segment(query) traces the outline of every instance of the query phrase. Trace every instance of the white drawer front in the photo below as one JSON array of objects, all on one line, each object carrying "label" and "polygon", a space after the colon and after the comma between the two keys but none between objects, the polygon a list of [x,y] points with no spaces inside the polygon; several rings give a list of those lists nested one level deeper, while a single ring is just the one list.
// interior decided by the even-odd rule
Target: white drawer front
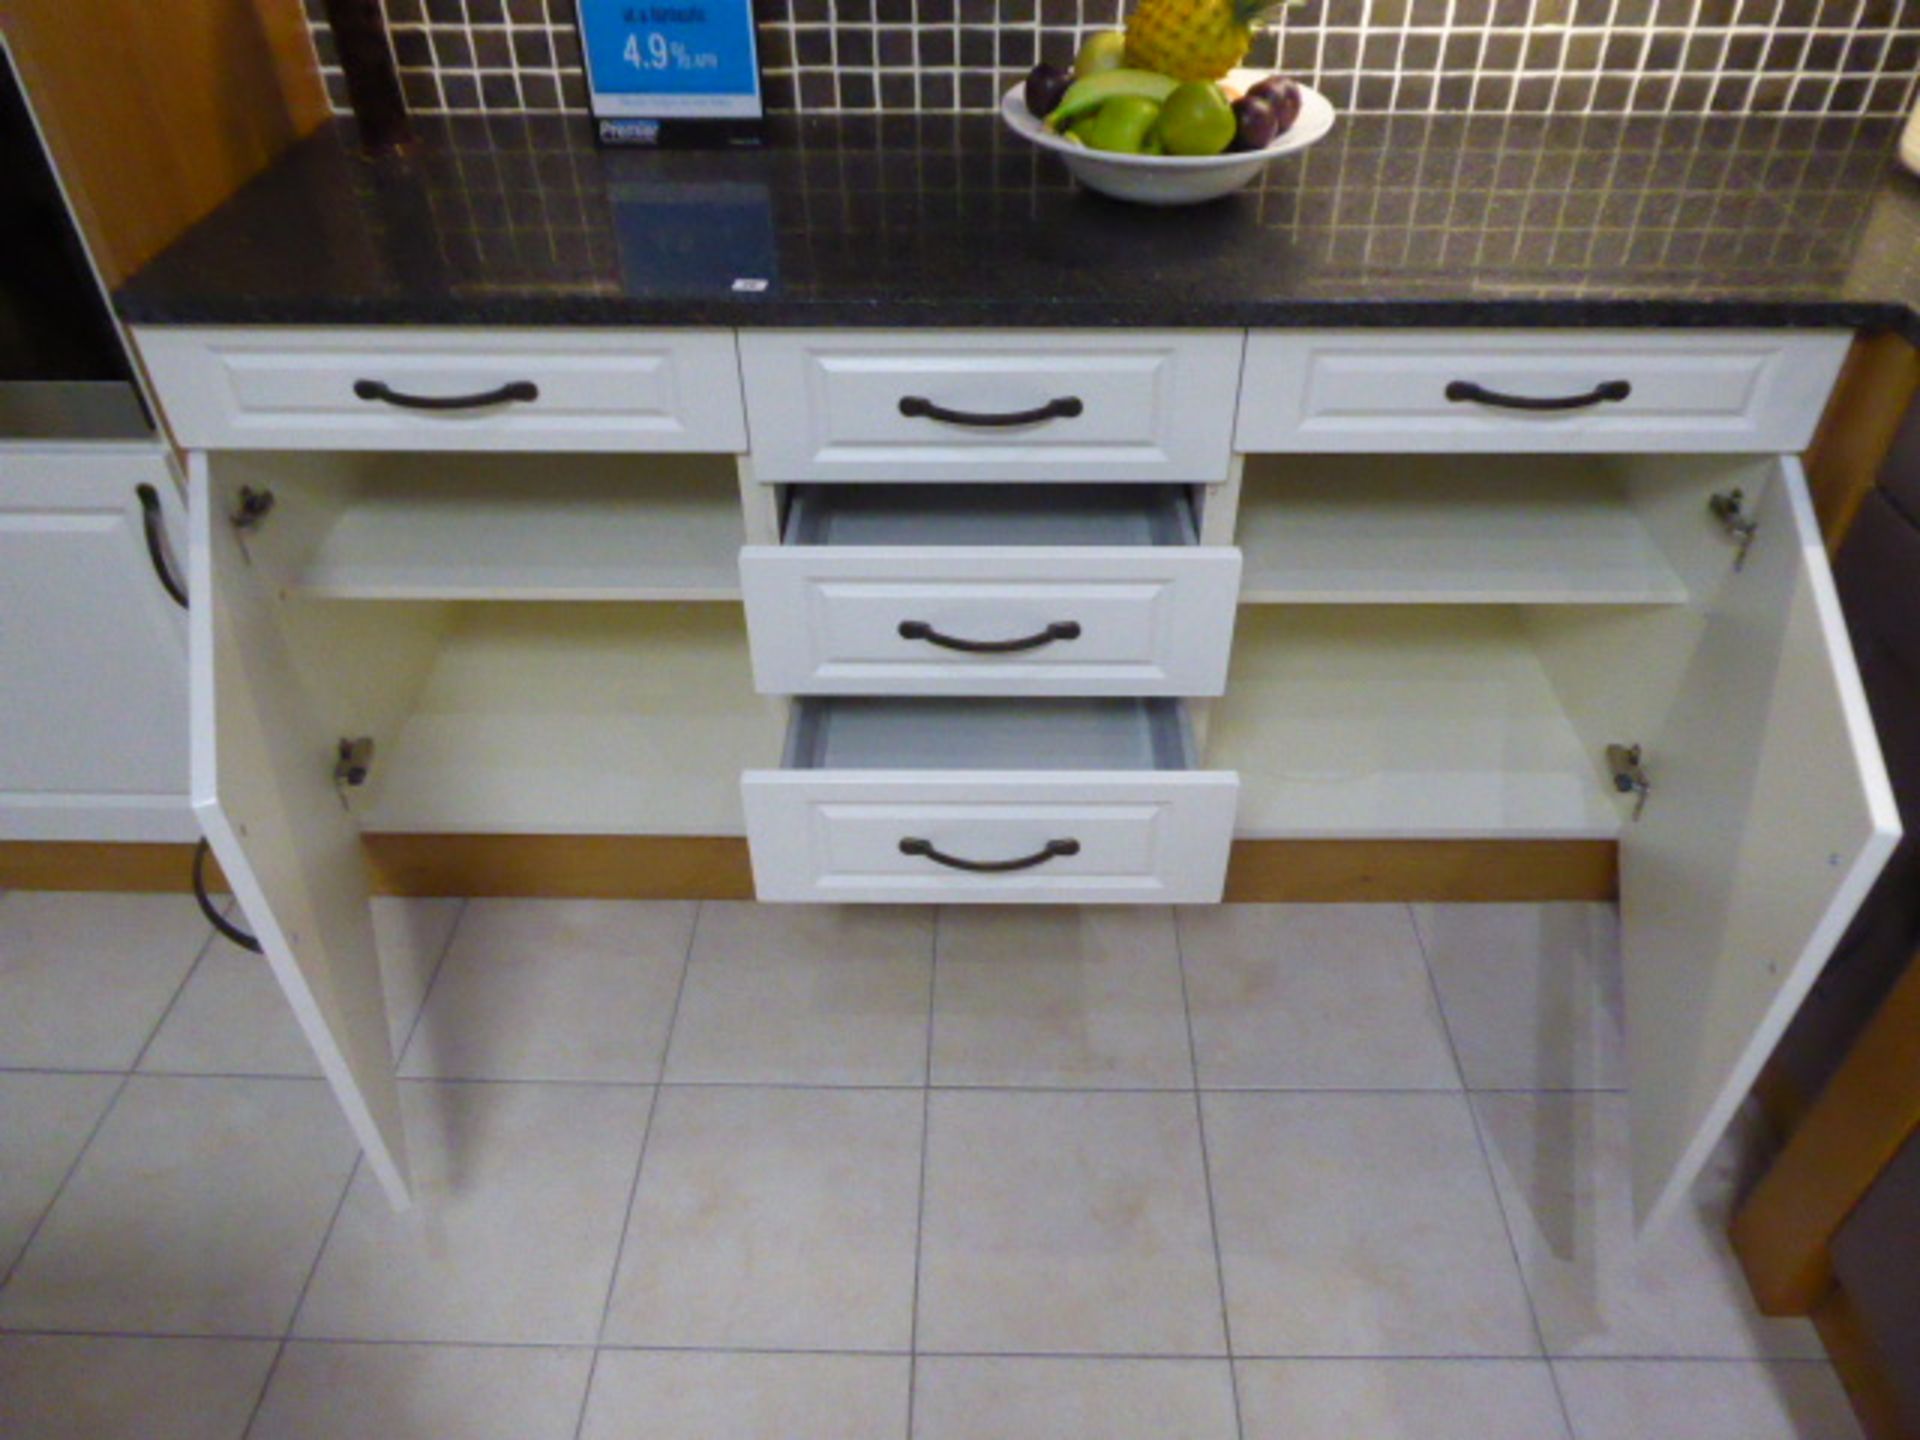
[{"label": "white drawer front", "polygon": [[[1218,695],[1224,690],[1241,570],[1240,552],[1231,548],[970,548],[907,550],[891,547],[749,546],[742,550],[741,573],[757,689],[773,694],[1076,695]],[[1001,643],[1054,636],[1030,649],[974,654],[900,632],[904,623],[949,641]]]},{"label": "white drawer front", "polygon": [[[813,480],[1218,480],[1226,476],[1243,338],[1240,332],[792,332],[744,332],[740,339],[757,479],[770,482]],[[969,422],[1041,411],[1051,406],[1063,412],[1012,426]]]},{"label": "white drawer front", "polygon": [[[1241,451],[1796,451],[1808,444],[1851,340],[1847,333],[1713,332],[1304,332],[1258,332],[1249,339],[1236,437]],[[1516,409],[1502,399],[1589,401],[1566,409]]]},{"label": "white drawer front", "polygon": [[[608,450],[740,452],[746,445],[735,340],[729,331],[521,331],[246,327],[213,329],[142,328],[136,335],[167,418],[181,444],[192,449]],[[408,401],[457,401],[492,396],[491,402],[421,409]]]},{"label": "white drawer front", "polygon": [[[1233,824],[1238,778],[1228,773],[789,771],[753,771],[744,776],[744,805],[758,897],[764,901],[870,902],[1211,903],[1221,898]],[[900,848],[905,839],[926,840],[945,855],[974,861],[1005,862],[1039,854],[1052,842],[1072,841],[1078,853],[1052,856],[1028,869],[994,873],[960,871]]]}]

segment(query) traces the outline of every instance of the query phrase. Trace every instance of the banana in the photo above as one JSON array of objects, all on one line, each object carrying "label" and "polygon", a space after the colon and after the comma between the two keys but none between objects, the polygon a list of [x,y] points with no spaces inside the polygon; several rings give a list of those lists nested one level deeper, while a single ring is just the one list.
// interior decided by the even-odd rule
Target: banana
[{"label": "banana", "polygon": [[1179,82],[1155,72],[1128,68],[1118,68],[1097,73],[1074,82],[1045,122],[1047,128],[1057,133],[1075,118],[1121,96],[1137,96],[1162,104]]}]

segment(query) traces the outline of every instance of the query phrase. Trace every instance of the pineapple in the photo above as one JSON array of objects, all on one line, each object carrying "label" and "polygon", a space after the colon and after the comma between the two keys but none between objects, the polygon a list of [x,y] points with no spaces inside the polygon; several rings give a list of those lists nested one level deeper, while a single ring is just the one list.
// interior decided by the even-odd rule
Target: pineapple
[{"label": "pineapple", "polygon": [[1140,0],[1124,26],[1128,65],[1165,74],[1183,81],[1218,80],[1245,58],[1256,30],[1280,10],[1301,0]]}]

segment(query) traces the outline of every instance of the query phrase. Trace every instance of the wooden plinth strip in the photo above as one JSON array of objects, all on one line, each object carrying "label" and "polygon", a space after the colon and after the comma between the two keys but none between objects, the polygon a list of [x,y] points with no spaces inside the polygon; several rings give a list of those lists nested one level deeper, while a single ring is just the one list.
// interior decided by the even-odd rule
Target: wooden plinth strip
[{"label": "wooden plinth strip", "polygon": [[[375,893],[426,896],[546,896],[560,898],[752,898],[751,870],[745,840],[735,837],[373,834],[364,838]],[[1235,844],[1225,892],[1229,901],[1524,901],[1612,899],[1617,892],[1616,847],[1611,841],[1249,841]],[[191,845],[39,844],[0,842],[0,889],[186,891]]]}]

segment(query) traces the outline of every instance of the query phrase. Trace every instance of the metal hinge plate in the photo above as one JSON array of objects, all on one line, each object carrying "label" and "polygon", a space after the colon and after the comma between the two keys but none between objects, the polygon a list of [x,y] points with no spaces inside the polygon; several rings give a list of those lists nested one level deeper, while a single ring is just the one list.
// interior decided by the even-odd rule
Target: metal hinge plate
[{"label": "metal hinge plate", "polygon": [[1616,793],[1635,796],[1631,818],[1636,821],[1640,818],[1651,790],[1651,784],[1644,768],[1641,746],[1615,743],[1607,745],[1605,753],[1606,763]]}]

